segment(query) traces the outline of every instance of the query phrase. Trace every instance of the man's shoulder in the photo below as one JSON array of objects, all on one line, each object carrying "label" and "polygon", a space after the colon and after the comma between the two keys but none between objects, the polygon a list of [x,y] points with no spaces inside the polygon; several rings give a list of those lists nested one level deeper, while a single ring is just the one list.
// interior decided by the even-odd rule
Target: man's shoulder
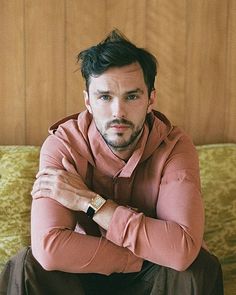
[{"label": "man's shoulder", "polygon": [[86,149],[87,151],[88,140],[88,136],[89,120],[87,116],[86,111],[80,113],[74,114],[64,118],[53,124],[49,129],[49,136],[45,140],[43,144],[43,148],[47,150],[62,150],[66,149],[69,150],[74,149],[79,151]]},{"label": "man's shoulder", "polygon": [[59,120],[50,126],[48,130],[49,132],[49,134],[55,134],[57,130],[61,129],[59,128],[69,129],[75,127],[77,128],[75,129],[80,129],[91,121],[91,119],[87,111],[81,111],[83,112],[76,113],[65,117]]}]

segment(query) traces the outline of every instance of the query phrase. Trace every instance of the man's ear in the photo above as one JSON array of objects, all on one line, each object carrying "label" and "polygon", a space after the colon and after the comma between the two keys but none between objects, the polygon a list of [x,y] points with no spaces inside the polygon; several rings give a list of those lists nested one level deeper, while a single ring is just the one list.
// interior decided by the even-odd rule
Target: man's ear
[{"label": "man's ear", "polygon": [[147,113],[150,113],[151,112],[156,101],[156,91],[154,88],[151,92],[149,99]]},{"label": "man's ear", "polygon": [[90,104],[88,92],[85,90],[83,90],[83,93],[85,105],[86,107],[89,112],[89,113],[93,113],[92,112]]}]

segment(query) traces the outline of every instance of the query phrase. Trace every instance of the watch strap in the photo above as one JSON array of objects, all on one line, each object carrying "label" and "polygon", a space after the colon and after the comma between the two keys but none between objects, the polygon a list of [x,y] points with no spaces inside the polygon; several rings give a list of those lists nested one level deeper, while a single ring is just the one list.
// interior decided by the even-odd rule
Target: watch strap
[{"label": "watch strap", "polygon": [[87,210],[86,215],[90,217],[90,218],[94,218],[93,217],[95,213],[95,211],[90,205]]}]

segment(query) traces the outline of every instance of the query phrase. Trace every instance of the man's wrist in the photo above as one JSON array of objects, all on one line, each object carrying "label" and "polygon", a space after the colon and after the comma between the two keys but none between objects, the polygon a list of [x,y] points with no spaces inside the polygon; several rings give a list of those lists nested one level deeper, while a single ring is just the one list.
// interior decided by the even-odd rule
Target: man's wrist
[{"label": "man's wrist", "polygon": [[90,218],[94,218],[93,217],[103,206],[106,203],[106,199],[105,199],[101,196],[98,194],[96,194],[90,201],[88,205],[88,207],[86,211],[86,213]]},{"label": "man's wrist", "polygon": [[93,219],[97,224],[103,228],[103,229],[108,230],[108,228],[114,213],[116,209],[119,205],[112,200],[108,199],[104,205],[101,208],[94,216]]},{"label": "man's wrist", "polygon": [[[107,230],[108,228],[113,215],[116,209],[119,205],[112,200],[108,199],[107,199],[97,211],[92,214],[92,219],[100,226],[104,229]],[[80,210],[81,210],[86,213],[87,213],[89,207],[91,207],[91,201],[94,197],[95,199],[97,195],[98,194],[94,193],[92,198],[84,198],[81,200],[80,198]],[[99,194],[98,196],[102,198]]]}]

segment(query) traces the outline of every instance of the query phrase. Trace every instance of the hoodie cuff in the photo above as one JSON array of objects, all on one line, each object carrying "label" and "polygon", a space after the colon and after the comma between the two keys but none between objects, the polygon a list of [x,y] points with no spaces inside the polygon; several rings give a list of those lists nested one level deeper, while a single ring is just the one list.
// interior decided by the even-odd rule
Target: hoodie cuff
[{"label": "hoodie cuff", "polygon": [[114,243],[119,246],[123,247],[127,247],[130,248],[128,246],[133,244],[137,237],[140,220],[141,219],[143,214],[142,213],[138,213],[129,207],[120,206],[116,208],[116,209],[111,220],[109,227],[106,234],[106,238]]}]

